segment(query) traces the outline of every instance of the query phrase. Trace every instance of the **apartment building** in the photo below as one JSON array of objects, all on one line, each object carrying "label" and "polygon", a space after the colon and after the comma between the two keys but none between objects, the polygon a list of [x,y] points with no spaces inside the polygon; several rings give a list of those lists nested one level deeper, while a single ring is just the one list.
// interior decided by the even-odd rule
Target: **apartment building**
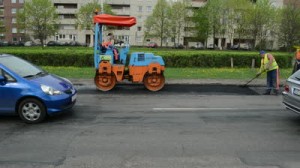
[{"label": "apartment building", "polygon": [[60,19],[59,24],[59,29],[55,36],[52,37],[48,39],[48,41],[52,40],[53,41],[78,41],[84,43],[91,44],[92,42],[92,32],[88,30],[78,30],[76,27],[76,14],[81,7],[87,3],[91,2],[93,0],[52,0],[53,4],[57,9],[58,14]]},{"label": "apartment building", "polygon": [[[112,31],[117,39],[128,42],[132,45],[137,45],[141,46],[146,44],[151,41],[155,41],[155,39],[144,39],[144,25],[145,21],[149,15],[151,15],[154,8],[158,0],[98,0],[99,3],[103,2],[111,5],[113,12],[118,15],[123,16],[134,16],[137,20],[137,24],[129,28],[119,27]],[[59,16],[60,20],[59,29],[56,35],[47,39],[47,41],[72,41],[70,40],[77,41],[90,44],[91,47],[93,43],[93,32],[90,30],[80,30],[76,28],[76,14],[81,7],[86,4],[94,0],[52,0],[53,4],[57,9]],[[18,9],[22,8],[24,0],[0,0],[0,22],[2,19],[5,23],[6,33],[0,33],[0,39],[11,42],[15,42],[24,40],[24,34],[18,32],[16,24],[16,13]],[[201,7],[208,0],[190,0],[194,7]],[[104,33],[108,34],[108,30],[104,30]],[[181,41],[182,44],[185,37]]]},{"label": "apartment building", "polygon": [[[113,12],[121,16],[135,16],[138,23],[130,28],[119,27],[112,31],[116,38],[123,41],[128,41],[132,45],[145,46],[149,41],[154,41],[157,39],[144,39],[144,23],[148,16],[151,15],[154,8],[158,0],[98,0],[99,3],[103,2],[109,4],[112,8]],[[76,28],[76,14],[81,7],[86,4],[94,0],[52,0],[53,4],[57,9],[60,19],[59,30],[55,36],[49,38],[48,41],[52,40],[57,41],[70,41],[72,40],[86,43],[92,46],[93,42],[93,32],[90,30],[80,30]],[[2,19],[5,23],[6,33],[0,33],[0,38],[10,42],[14,42],[23,40],[23,34],[18,33],[16,25],[16,11],[23,6],[24,0],[0,0],[0,22]],[[227,37],[221,37],[223,38],[209,39],[207,44],[216,44],[219,46],[223,46],[228,43],[234,43]],[[179,42],[180,44],[190,45],[191,40],[193,35],[187,32],[185,32]],[[189,0],[191,3],[193,8],[198,8],[203,6],[209,0]],[[271,0],[275,6],[282,6],[283,4],[294,0]],[[104,30],[104,34],[108,34],[108,30]],[[169,46],[174,45],[169,42]],[[256,0],[251,1],[256,2]]]},{"label": "apartment building", "polygon": [[[144,24],[148,16],[152,14],[152,10],[153,10],[158,0],[98,0],[99,3],[103,2],[109,4],[115,14],[122,16],[134,16],[137,20],[137,24],[129,28],[119,27],[113,31],[115,38],[120,40],[129,42],[131,45],[135,45],[142,46],[147,45],[148,42],[153,41],[160,42],[155,39],[144,39]],[[75,14],[81,7],[87,3],[92,2],[92,0],[52,0],[55,7],[56,6],[61,20],[58,33],[53,37],[48,40],[61,40],[59,41],[68,40],[74,40],[87,43],[92,47],[93,41],[93,32],[88,30],[80,30],[76,29],[75,24]],[[225,46],[236,43],[236,40],[230,38],[225,35],[225,36],[214,39],[208,39],[208,44],[216,44],[218,47]],[[184,32],[181,39],[180,39],[179,43],[186,45],[195,45],[197,42],[190,41],[193,39],[193,34],[188,32]],[[198,8],[204,6],[208,0],[189,0],[193,8]],[[275,7],[280,7],[289,2],[299,0],[271,0],[271,2]],[[169,46],[173,46],[173,43],[169,41]],[[108,29],[103,33],[108,35]],[[250,0],[254,3],[258,0]],[[245,43],[248,39],[244,39]],[[167,45],[164,42],[163,45]],[[299,3],[300,6],[300,0]]]},{"label": "apartment building", "polygon": [[[229,48],[233,45],[237,45],[237,44],[246,46],[244,47],[247,48],[253,48],[253,46],[249,45],[255,40],[251,39],[239,39],[238,37],[230,38],[228,34],[223,35],[223,37],[218,37],[214,39],[213,38],[209,38],[208,40],[208,44],[213,44],[217,45],[217,47],[221,49],[225,47],[225,48]],[[266,44],[268,49],[272,49],[277,48],[278,39],[274,38],[276,37],[274,36],[267,38],[267,44]],[[270,2],[273,6],[278,7],[282,7],[284,4],[284,0],[270,0]],[[255,3],[259,0],[250,0],[254,3]]]},{"label": "apartment building", "polygon": [[[99,3],[103,2],[110,5],[113,11],[116,15],[125,16],[134,16],[137,20],[137,24],[129,28],[121,27],[116,28],[115,30],[111,30],[114,34],[117,39],[128,42],[132,45],[144,46],[151,41],[155,41],[155,39],[144,39],[144,24],[148,16],[151,15],[154,8],[158,0],[98,0]],[[61,40],[59,41],[68,40],[74,40],[87,43],[92,45],[93,41],[93,32],[86,30],[77,30],[75,26],[75,13],[84,5],[93,0],[52,0],[54,5],[57,9],[59,16],[61,20],[60,22],[59,31],[56,36],[49,39],[50,40]],[[208,0],[191,0],[192,5],[196,7],[202,6]],[[108,30],[104,30],[104,34],[108,34]],[[181,42],[183,43],[183,38]]]},{"label": "apartment building", "polygon": [[[129,41],[130,44],[135,45],[141,45],[139,46],[145,45],[144,34],[144,23],[148,16],[152,14],[152,11],[154,7],[157,2],[157,0],[106,0],[105,2],[110,5],[111,5],[113,12],[118,15],[132,16],[136,17],[137,21],[136,25],[130,28],[120,28],[119,30],[115,31],[115,37],[119,39],[125,41]],[[148,41],[150,41],[149,38]]]},{"label": "apartment building", "polygon": [[0,40],[11,42],[15,42],[22,41],[24,36],[24,34],[18,32],[16,22],[16,16],[17,10],[23,7],[24,1],[25,0],[0,0],[0,21],[4,24],[1,26],[5,28],[5,32],[0,32]]},{"label": "apartment building", "polygon": [[[143,24],[146,19],[152,12],[152,10],[157,1],[158,0],[102,0],[105,3],[111,5],[113,12],[118,15],[123,16],[135,16],[137,19],[137,24],[130,28],[118,27],[114,30],[112,30],[116,38],[123,41],[128,41],[132,45],[143,45]],[[61,41],[68,40],[74,40],[87,43],[91,46],[93,42],[93,32],[89,30],[77,30],[75,24],[76,20],[75,15],[78,10],[84,5],[93,1],[91,0],[52,0],[55,7],[56,7],[59,14],[60,20],[59,30],[55,37],[50,38],[49,40]],[[108,34],[108,30],[104,29],[104,34]],[[102,1],[98,0],[99,4]]]}]

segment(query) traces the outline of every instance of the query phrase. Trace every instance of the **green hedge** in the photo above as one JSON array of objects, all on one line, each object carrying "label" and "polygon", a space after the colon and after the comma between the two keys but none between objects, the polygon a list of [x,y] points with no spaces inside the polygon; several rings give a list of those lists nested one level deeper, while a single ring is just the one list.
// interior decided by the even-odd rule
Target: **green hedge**
[{"label": "green hedge", "polygon": [[[214,51],[180,50],[172,50],[155,50],[151,51],[147,50],[147,52],[152,52],[156,55],[162,56],[165,62],[167,67],[231,67],[231,58],[233,59],[233,63],[234,67],[251,67],[252,63],[252,59],[255,59],[255,66],[258,67],[260,66],[260,57],[257,52],[229,51]],[[27,48],[23,47],[21,48],[1,48],[0,53],[6,53],[16,55],[32,62],[38,65],[45,66],[77,66],[79,67],[94,66],[93,55],[93,48],[49,48],[45,49],[37,48]],[[292,66],[293,55],[292,53],[272,52],[281,68],[288,68]],[[143,51],[143,48],[130,50],[133,52],[136,51]]]},{"label": "green hedge", "polygon": [[[218,51],[220,52],[200,53],[170,53],[163,55],[163,57],[165,61],[167,66],[174,67],[231,67],[231,58],[233,61],[233,66],[236,67],[251,67],[252,65],[252,61],[254,58],[255,62],[255,67],[259,67],[260,65],[260,56],[255,52],[222,52]],[[293,57],[291,54],[285,53],[275,53],[277,54],[273,54],[276,60],[281,68],[288,68],[292,66]]]}]

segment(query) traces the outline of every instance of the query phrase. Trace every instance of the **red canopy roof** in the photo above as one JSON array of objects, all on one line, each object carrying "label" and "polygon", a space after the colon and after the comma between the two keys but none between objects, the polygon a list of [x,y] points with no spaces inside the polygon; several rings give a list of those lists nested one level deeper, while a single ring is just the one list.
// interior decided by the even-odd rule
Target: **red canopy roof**
[{"label": "red canopy roof", "polygon": [[99,15],[95,15],[93,19],[94,21],[94,23],[98,23],[106,25],[117,26],[121,26],[130,27],[136,24],[136,18],[134,17],[120,16],[116,16],[105,14],[101,14]]}]

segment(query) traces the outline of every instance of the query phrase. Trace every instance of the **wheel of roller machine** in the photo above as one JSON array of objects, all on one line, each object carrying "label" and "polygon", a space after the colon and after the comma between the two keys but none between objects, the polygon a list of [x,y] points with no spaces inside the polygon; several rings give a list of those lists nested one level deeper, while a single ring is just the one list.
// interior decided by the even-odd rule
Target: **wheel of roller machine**
[{"label": "wheel of roller machine", "polygon": [[164,86],[165,82],[165,78],[163,74],[158,74],[152,73],[154,74],[146,74],[144,77],[143,81],[144,85],[148,90],[153,91],[157,91],[161,90]]},{"label": "wheel of roller machine", "polygon": [[96,74],[94,80],[96,86],[98,90],[104,91],[108,91],[114,88],[116,84],[116,76],[112,73],[111,75],[105,74]]}]

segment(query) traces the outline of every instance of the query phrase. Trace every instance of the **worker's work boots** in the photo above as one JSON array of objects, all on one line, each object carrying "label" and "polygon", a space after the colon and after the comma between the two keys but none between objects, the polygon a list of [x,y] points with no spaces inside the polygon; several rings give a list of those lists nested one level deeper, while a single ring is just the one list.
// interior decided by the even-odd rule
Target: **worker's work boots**
[{"label": "worker's work boots", "polygon": [[265,95],[270,95],[271,94],[271,90],[267,90],[262,94]]},{"label": "worker's work boots", "polygon": [[278,90],[275,89],[274,91],[274,95],[278,95]]},{"label": "worker's work boots", "polygon": [[[267,91],[262,94],[264,95],[271,95],[271,91],[273,90],[268,90],[270,89],[266,90]],[[274,89],[273,92],[274,95],[278,95],[278,90]]]}]

